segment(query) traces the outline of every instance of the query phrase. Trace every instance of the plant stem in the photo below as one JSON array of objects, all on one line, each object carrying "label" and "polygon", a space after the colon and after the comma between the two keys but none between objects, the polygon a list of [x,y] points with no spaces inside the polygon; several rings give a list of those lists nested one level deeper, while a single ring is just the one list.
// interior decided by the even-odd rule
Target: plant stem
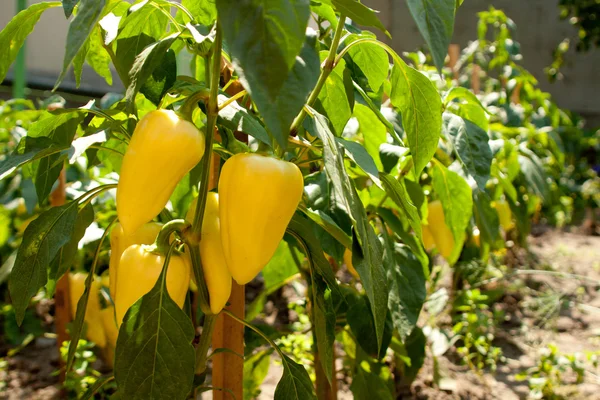
[{"label": "plant stem", "polygon": [[213,332],[216,324],[217,315],[205,315],[203,325],[202,334],[200,340],[196,349],[196,374],[202,374],[206,369],[208,350],[210,346]]},{"label": "plant stem", "polygon": [[172,234],[177,231],[181,233],[190,228],[191,225],[186,221],[182,219],[178,219],[167,222],[162,228],[156,238],[155,245],[158,251],[162,254],[166,254],[171,246],[169,241]]},{"label": "plant stem", "polygon": [[236,316],[225,308],[222,312],[231,318],[248,328],[254,331],[266,341],[270,344],[273,349],[276,350],[282,359],[285,360],[283,352],[279,348],[274,341],[264,334],[263,332],[246,321]]},{"label": "plant stem", "polygon": [[216,32],[216,36],[214,44],[215,47],[212,53],[212,61],[210,79],[210,93],[207,106],[206,144],[205,143],[206,152],[202,161],[202,173],[198,199],[192,226],[192,233],[193,239],[199,240],[206,203],[208,189],[210,169],[212,158],[212,150],[214,138],[214,133],[218,112],[218,99],[221,55],[222,49],[222,32],[219,24],[217,21]]},{"label": "plant stem", "polygon": [[[320,92],[330,74],[333,70],[336,64],[336,54],[344,29],[346,16],[342,13],[339,20],[337,28],[335,32],[329,52],[327,57],[323,64],[322,70],[316,85],[309,97],[307,101],[307,106],[312,106],[317,99]],[[299,115],[294,120],[290,129],[293,134],[298,131],[307,113],[304,107]]]},{"label": "plant stem", "polygon": [[108,184],[106,185],[102,185],[88,191],[75,200],[75,201],[80,202],[82,203],[80,205],[84,207],[94,198],[101,193],[107,190],[114,189],[112,188],[117,188],[117,184]]},{"label": "plant stem", "polygon": [[220,105],[219,106],[219,110],[222,110],[233,102],[247,94],[246,90],[243,90],[237,93],[233,96],[228,99]]}]

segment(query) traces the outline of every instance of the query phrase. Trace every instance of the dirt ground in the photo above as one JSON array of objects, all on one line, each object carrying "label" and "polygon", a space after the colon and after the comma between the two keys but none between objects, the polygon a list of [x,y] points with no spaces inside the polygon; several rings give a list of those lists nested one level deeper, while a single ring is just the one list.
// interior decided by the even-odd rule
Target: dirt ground
[{"label": "dirt ground", "polygon": [[[433,364],[431,356],[426,358],[426,363],[412,387],[412,399],[496,399],[501,400],[526,399],[529,391],[526,381],[522,382],[516,380],[515,375],[533,366],[541,351],[549,344],[555,344],[562,354],[600,350],[600,237],[583,235],[555,230],[542,230],[539,235],[529,237],[529,248],[537,269],[548,270],[551,274],[516,275],[513,279],[523,279],[526,287],[536,289],[521,299],[518,306],[508,298],[504,299],[508,320],[496,333],[495,345],[502,348],[506,362],[500,364],[495,375],[487,373],[480,376],[465,367],[449,361],[455,359],[451,350],[439,359],[444,376],[444,390],[433,387]],[[561,387],[561,394],[568,399],[600,399],[600,370],[588,370],[583,384]],[[561,297],[564,302],[556,312],[541,319],[522,306],[547,291]],[[515,267],[522,270],[529,270],[531,266],[524,265]],[[556,276],[555,272],[564,273]]]},{"label": "dirt ground", "polygon": [[[600,351],[600,237],[583,235],[555,230],[542,230],[529,239],[530,254],[516,269],[526,271],[510,279],[521,280],[528,290],[519,298],[514,298],[508,293],[500,304],[505,309],[507,320],[496,333],[495,345],[502,347],[505,360],[494,374],[486,373],[479,375],[456,363],[457,356],[452,349],[438,359],[443,376],[441,388],[433,385],[433,368],[432,357],[428,356],[425,364],[411,388],[410,393],[401,397],[407,399],[500,399],[504,400],[525,399],[528,393],[527,382],[515,381],[515,375],[533,365],[541,350],[551,343],[555,344],[561,353],[568,354],[586,351]],[[14,356],[4,358],[6,365],[0,368],[0,382],[4,382],[4,388],[0,387],[0,399],[13,400],[22,399],[45,400],[62,398],[57,377],[53,374],[59,364],[54,339],[42,337],[37,339]],[[566,386],[561,389],[567,399],[600,399],[600,370],[591,370],[586,373],[584,384]],[[547,298],[558,299],[555,312],[545,314],[542,318],[522,305],[540,298],[540,294],[553,294]],[[272,365],[268,375],[263,384],[260,399],[271,399],[282,371],[280,366]],[[340,381],[339,400],[352,399],[347,382]],[[536,265],[535,269],[547,272],[531,272],[532,264]],[[205,394],[203,398],[208,399],[212,396]]]}]

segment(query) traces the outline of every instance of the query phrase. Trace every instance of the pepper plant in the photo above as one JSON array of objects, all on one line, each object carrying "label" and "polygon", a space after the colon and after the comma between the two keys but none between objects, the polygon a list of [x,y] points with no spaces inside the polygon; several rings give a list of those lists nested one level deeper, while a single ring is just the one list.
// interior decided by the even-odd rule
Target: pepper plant
[{"label": "pepper plant", "polygon": [[[31,299],[43,288],[51,296],[57,281],[73,267],[78,243],[99,209],[109,209],[112,217],[98,222],[103,229],[76,309],[66,367],[72,369],[79,339],[83,338],[88,303],[98,294],[92,284],[104,266],[100,255],[111,240],[107,309],[116,311],[110,324],[120,327],[114,350],[114,378],[120,398],[185,399],[195,390],[206,390],[208,348],[216,316],[220,311],[262,336],[280,356],[284,372],[274,396],[280,399],[323,398],[334,378],[334,342],[342,343],[350,361],[351,389],[356,397],[394,398],[390,371],[384,360],[389,348],[414,368],[404,374],[414,377],[424,353],[424,335],[416,325],[425,296],[431,261],[423,243],[429,237],[428,251],[441,254],[452,266],[478,225],[482,257],[501,242],[498,216],[491,204],[505,193],[486,186],[493,172],[503,184],[512,208],[523,207],[524,193],[512,195],[510,172],[492,170],[493,155],[502,153],[511,161],[512,146],[490,143],[487,110],[473,93],[441,76],[460,0],[406,2],[431,52],[435,69],[415,69],[365,27],[389,35],[374,11],[356,0],[258,0],[174,1],[75,0],[36,3],[18,14],[0,33],[0,47],[7,55],[0,60],[0,80],[4,78],[21,45],[46,9],[61,6],[70,22],[63,68],[56,84],[57,89],[72,65],[78,83],[85,62],[111,85],[113,67],[126,90],[123,96],[94,100],[82,107],[42,112],[0,164],[0,178],[9,182],[19,172],[34,183],[40,215],[26,227],[10,274],[9,289],[17,321],[21,323]],[[307,284],[306,299],[313,329],[317,393],[305,368],[287,355],[263,331],[228,311],[221,311],[229,295],[232,278],[242,285],[278,266],[268,262],[294,258],[296,271]],[[89,181],[69,180],[69,203],[49,208],[47,199],[64,167],[69,172],[76,163],[91,172]],[[196,344],[188,289],[194,285],[204,328]],[[215,192],[210,192],[210,170],[218,156],[222,173]],[[333,270],[343,265],[354,275],[354,284],[342,283]],[[428,203],[436,205],[435,217],[430,216]]]}]

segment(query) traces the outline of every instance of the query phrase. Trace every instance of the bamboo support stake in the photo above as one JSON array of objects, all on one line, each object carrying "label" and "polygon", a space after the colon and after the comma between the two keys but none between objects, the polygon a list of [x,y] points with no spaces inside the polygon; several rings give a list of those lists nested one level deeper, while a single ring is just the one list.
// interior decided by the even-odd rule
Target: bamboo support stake
[{"label": "bamboo support stake", "polygon": [[460,46],[457,44],[451,44],[449,45],[448,54],[449,56],[448,67],[452,70],[454,79],[458,80],[459,76],[458,71],[456,68],[456,65],[459,59],[460,55]]},{"label": "bamboo support stake", "polygon": [[[235,354],[226,352],[212,356],[212,386],[216,388],[213,392],[213,400],[233,399],[232,394],[238,399],[243,399],[243,359]],[[221,313],[217,318],[212,338],[212,347],[213,351],[218,348],[228,348],[239,354],[244,355],[244,327],[233,319],[227,318]],[[233,282],[229,305],[225,308],[241,319],[245,319],[245,286],[239,285]],[[211,168],[209,189],[216,187],[218,182],[220,159],[214,156]]]},{"label": "bamboo support stake", "polygon": [[477,64],[473,64],[472,76],[471,83],[471,87],[474,93],[477,94],[480,92],[480,85],[481,87],[480,79],[481,67]]},{"label": "bamboo support stake", "polygon": [[[57,338],[57,345],[59,354],[63,342],[69,340],[67,332],[67,325],[71,322],[70,301],[70,296],[68,274],[64,274],[58,281],[56,285],[54,300],[55,302],[55,312],[54,321]],[[50,204],[54,207],[64,205],[66,201],[66,171],[64,167],[59,176],[58,187],[50,194]],[[61,368],[60,373],[60,381],[63,382],[65,377],[65,370]]]}]

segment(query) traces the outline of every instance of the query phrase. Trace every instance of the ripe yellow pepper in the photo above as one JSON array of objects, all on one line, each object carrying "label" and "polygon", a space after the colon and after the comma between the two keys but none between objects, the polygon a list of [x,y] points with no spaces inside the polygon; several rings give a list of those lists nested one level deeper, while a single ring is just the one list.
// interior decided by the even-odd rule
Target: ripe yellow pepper
[{"label": "ripe yellow pepper", "polygon": [[[139,245],[131,245],[122,254],[117,272],[117,280],[115,306],[117,324],[120,325],[127,311],[133,304],[154,287],[162,270],[165,260],[165,256],[158,253],[153,246]],[[173,253],[169,262],[166,280],[167,291],[172,300],[182,309],[189,285],[191,267],[187,257]]]},{"label": "ripe yellow pepper", "polygon": [[224,253],[229,270],[238,284],[245,284],[252,280],[260,272],[273,256],[301,199],[304,187],[302,174],[296,165],[276,158],[252,153],[239,153],[228,159],[222,169],[219,182],[221,234]]},{"label": "ripe yellow pepper", "polygon": [[423,243],[426,251],[431,251],[435,246],[435,241],[431,231],[428,225],[422,225],[422,231]]},{"label": "ripe yellow pepper", "polygon": [[101,318],[107,341],[108,346],[115,349],[118,336],[118,328],[116,323],[114,306],[110,306],[101,310]]},{"label": "ripe yellow pepper", "polygon": [[131,234],[158,215],[165,206],[179,181],[201,160],[205,150],[205,135],[191,123],[181,118],[175,112],[167,110],[157,110],[146,114],[138,123],[123,159],[117,191],[117,214],[126,234]]},{"label": "ripe yellow pepper", "polygon": [[[207,195],[206,204],[203,219],[200,244],[200,253],[204,275],[210,298],[210,309],[213,314],[218,314],[226,304],[231,294],[232,282],[232,278],[226,263],[222,245],[219,215],[219,195],[210,191]],[[193,222],[197,201],[197,197],[191,204],[186,217],[189,222]]]},{"label": "ripe yellow pepper", "polygon": [[[99,278],[95,277],[91,284],[87,307],[84,319],[86,326],[86,338],[102,348],[106,347],[106,337],[102,322],[99,297],[99,293],[101,286],[101,282]],[[78,302],[85,290],[85,281],[87,278],[87,273],[69,273],[69,282],[71,309],[72,318],[75,319]]]},{"label": "ripe yellow pepper", "polygon": [[110,244],[111,250],[109,268],[109,282],[110,294],[114,302],[116,297],[117,273],[120,259],[124,251],[130,246],[136,244],[141,245],[143,244],[148,245],[153,244],[163,225],[159,223],[147,223],[142,226],[131,234],[126,235],[121,225],[117,222],[110,233]]},{"label": "ripe yellow pepper", "polygon": [[436,200],[428,203],[428,225],[434,240],[436,247],[441,255],[445,258],[449,258],[451,255],[455,244],[453,235],[446,223],[442,203],[438,200]]},{"label": "ripe yellow pepper", "polygon": [[492,205],[496,210],[498,214],[500,224],[505,232],[510,231],[514,227],[514,223],[512,219],[512,214],[509,203],[504,199],[493,202],[492,201]]},{"label": "ripe yellow pepper", "polygon": [[343,260],[348,270],[356,279],[360,279],[359,275],[355,268],[353,267],[352,260],[352,253],[349,249],[345,249],[343,256]]}]

